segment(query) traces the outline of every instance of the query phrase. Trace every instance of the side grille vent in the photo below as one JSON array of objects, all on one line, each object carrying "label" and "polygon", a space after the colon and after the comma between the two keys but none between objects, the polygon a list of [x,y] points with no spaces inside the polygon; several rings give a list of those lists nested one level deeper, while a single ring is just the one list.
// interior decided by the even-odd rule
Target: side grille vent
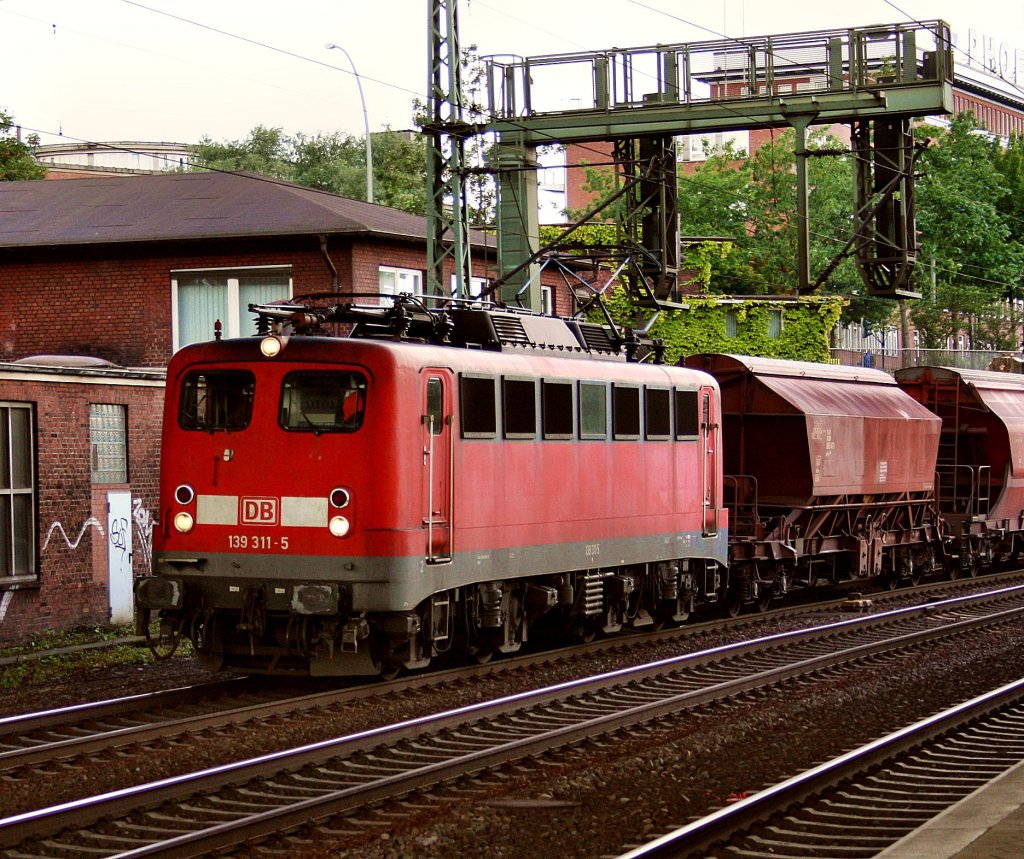
[{"label": "side grille vent", "polygon": [[584,346],[591,352],[597,352],[618,353],[618,345],[611,339],[610,331],[605,327],[597,324],[580,322],[577,326],[578,334]]},{"label": "side grille vent", "polygon": [[520,318],[512,315],[494,314],[491,318],[499,343],[503,345],[515,345],[526,346],[533,345],[526,331]]}]

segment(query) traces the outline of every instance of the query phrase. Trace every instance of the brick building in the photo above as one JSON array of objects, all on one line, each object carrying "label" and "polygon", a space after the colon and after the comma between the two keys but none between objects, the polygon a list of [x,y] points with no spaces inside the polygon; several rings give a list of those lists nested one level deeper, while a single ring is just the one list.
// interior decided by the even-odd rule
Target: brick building
[{"label": "brick building", "polygon": [[[422,217],[254,175],[207,172],[0,183],[0,454],[7,464],[0,464],[0,640],[15,640],[36,631],[125,617],[114,561],[126,559],[126,536],[135,538],[128,576],[145,570],[156,498],[163,369],[176,348],[212,337],[219,321],[227,338],[255,332],[247,305],[317,292],[422,293],[426,277],[426,221]],[[481,234],[473,234],[474,291],[479,289],[494,255]],[[63,356],[32,367],[13,362],[36,355]],[[117,454],[123,458],[122,471],[96,469]],[[113,503],[114,527],[107,523],[107,501]],[[568,311],[569,294],[557,301],[561,312]]]},{"label": "brick building", "polygon": [[142,573],[148,563],[152,515],[157,499],[156,468],[159,452],[159,419],[164,383],[162,370],[131,370],[67,358],[29,358],[42,363],[0,363],[0,545],[0,640],[19,640],[39,630],[87,623],[130,622],[132,615],[131,592],[132,575]]}]

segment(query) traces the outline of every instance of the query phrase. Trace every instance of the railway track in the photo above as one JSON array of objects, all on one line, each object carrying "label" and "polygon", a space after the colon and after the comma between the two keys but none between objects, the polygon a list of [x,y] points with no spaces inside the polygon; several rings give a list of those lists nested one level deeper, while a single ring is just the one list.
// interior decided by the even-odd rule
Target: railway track
[{"label": "railway track", "polygon": [[340,814],[542,752],[827,669],[914,651],[941,637],[959,635],[1024,616],[1024,588],[1015,587],[980,596],[959,598],[770,636],[479,703],[330,740],[9,817],[0,821],[0,847],[11,857],[77,855],[194,856]]},{"label": "railway track", "polygon": [[627,852],[619,859],[660,859],[689,857],[841,856],[853,859],[868,859],[1024,760],[1024,683],[1021,679],[872,742]]},{"label": "railway track", "polygon": [[[0,718],[0,775],[20,769],[131,746],[144,746],[170,737],[301,712],[350,704],[363,698],[419,688],[440,687],[457,680],[469,680],[504,672],[527,671],[577,656],[612,652],[641,644],[682,641],[719,628],[720,621],[708,621],[659,632],[615,637],[562,649],[510,658],[486,665],[462,666],[382,683],[298,694],[296,685],[278,687],[262,683],[259,679],[237,678],[205,684]],[[798,618],[843,606],[844,599],[801,606],[791,606],[732,620],[730,629],[739,632],[747,626],[769,620]],[[874,596],[878,601],[939,593],[970,587],[970,583],[945,582],[897,592],[884,591]],[[1020,573],[1002,574],[1007,581],[1019,580]],[[985,582],[990,585],[1001,580],[994,576]]]}]

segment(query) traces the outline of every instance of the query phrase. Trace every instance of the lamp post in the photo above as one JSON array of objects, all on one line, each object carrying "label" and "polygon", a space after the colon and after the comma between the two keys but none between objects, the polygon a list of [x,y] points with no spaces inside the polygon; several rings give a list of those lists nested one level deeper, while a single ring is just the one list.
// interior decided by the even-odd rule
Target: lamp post
[{"label": "lamp post", "polygon": [[352,68],[356,81],[363,112],[365,136],[367,202],[374,203],[373,190],[373,175],[372,146],[367,109],[360,76],[352,58],[345,48],[333,43],[329,43],[324,46],[327,50],[335,49],[341,51],[347,59]]}]

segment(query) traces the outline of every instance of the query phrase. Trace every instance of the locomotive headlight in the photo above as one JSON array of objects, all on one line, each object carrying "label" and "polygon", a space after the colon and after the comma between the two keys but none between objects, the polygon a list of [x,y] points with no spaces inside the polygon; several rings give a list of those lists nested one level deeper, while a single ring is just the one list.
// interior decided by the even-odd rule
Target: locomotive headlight
[{"label": "locomotive headlight", "polygon": [[329,529],[331,534],[336,537],[343,537],[348,534],[350,527],[349,520],[343,516],[333,516],[329,522]]},{"label": "locomotive headlight", "polygon": [[280,354],[287,342],[287,337],[280,335],[270,335],[263,338],[260,343],[260,350],[264,357],[273,358]]},{"label": "locomotive headlight", "polygon": [[329,499],[332,506],[339,509],[343,509],[350,503],[351,499],[350,493],[345,488],[334,488],[330,494]]},{"label": "locomotive headlight", "polygon": [[175,489],[174,496],[176,501],[182,505],[187,505],[191,503],[195,496],[195,491],[189,484],[182,484]]},{"label": "locomotive headlight", "polygon": [[176,514],[173,520],[175,529],[181,533],[188,533],[194,528],[194,517],[189,513],[183,511]]}]

